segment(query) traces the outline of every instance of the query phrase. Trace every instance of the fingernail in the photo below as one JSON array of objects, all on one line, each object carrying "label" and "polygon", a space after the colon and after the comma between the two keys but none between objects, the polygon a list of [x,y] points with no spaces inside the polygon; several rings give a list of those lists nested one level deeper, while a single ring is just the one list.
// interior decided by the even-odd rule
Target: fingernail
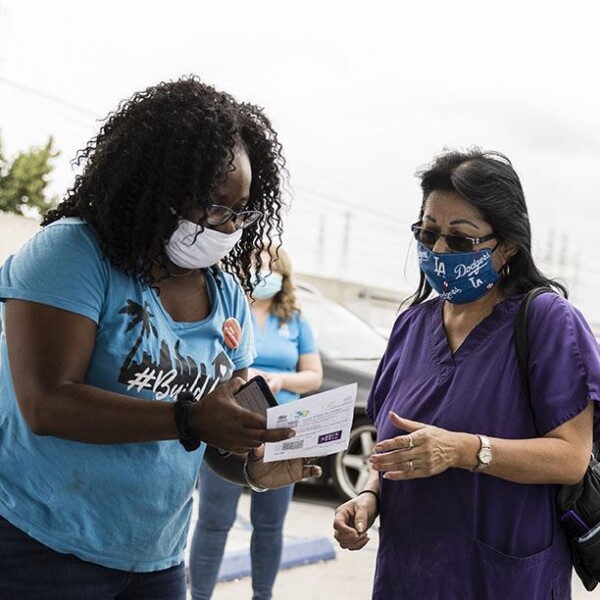
[{"label": "fingernail", "polygon": [[288,434],[288,439],[295,437],[296,433],[295,430],[291,430]]},{"label": "fingernail", "polygon": [[363,533],[365,529],[365,527],[364,523],[360,522],[356,524],[356,529],[358,533]]}]

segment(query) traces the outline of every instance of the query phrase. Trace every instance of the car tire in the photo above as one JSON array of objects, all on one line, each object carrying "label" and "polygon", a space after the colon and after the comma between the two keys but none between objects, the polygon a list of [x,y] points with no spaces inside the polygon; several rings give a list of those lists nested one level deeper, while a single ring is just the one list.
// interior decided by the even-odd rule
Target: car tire
[{"label": "car tire", "polygon": [[354,421],[350,436],[347,450],[333,455],[330,459],[330,473],[335,491],[343,500],[355,497],[364,487],[371,472],[371,468],[368,460],[376,439],[376,431],[374,426],[367,418],[359,417]]}]

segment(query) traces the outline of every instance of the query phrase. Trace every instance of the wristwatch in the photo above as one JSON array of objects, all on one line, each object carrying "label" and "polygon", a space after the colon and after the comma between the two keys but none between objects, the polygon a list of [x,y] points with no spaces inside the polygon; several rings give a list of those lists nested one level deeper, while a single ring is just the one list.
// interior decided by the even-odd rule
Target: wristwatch
[{"label": "wristwatch", "polygon": [[478,463],[476,467],[471,472],[480,472],[487,468],[491,462],[493,457],[492,452],[491,446],[489,438],[485,435],[477,434],[480,442],[480,447],[479,451],[476,456]]}]

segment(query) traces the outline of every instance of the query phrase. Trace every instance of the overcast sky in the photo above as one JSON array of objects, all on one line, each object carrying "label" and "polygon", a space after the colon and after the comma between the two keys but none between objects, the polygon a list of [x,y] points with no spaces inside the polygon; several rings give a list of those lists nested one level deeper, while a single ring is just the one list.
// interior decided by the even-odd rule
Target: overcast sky
[{"label": "overcast sky", "polygon": [[419,188],[414,172],[445,146],[460,147],[475,145],[507,153],[520,174],[530,207],[536,256],[548,274],[566,276],[574,301],[591,321],[600,322],[600,131],[599,39],[591,2],[359,2],[231,0],[227,2],[69,1],[0,0],[0,129],[7,155],[36,144],[53,135],[61,155],[56,161],[51,190],[61,196],[74,179],[69,161],[96,131],[100,120],[131,92],[191,72],[235,96],[264,106],[280,135],[288,160],[294,198],[284,239],[298,270],[348,279],[397,290],[411,290],[416,272],[415,255],[407,232],[419,209]]}]

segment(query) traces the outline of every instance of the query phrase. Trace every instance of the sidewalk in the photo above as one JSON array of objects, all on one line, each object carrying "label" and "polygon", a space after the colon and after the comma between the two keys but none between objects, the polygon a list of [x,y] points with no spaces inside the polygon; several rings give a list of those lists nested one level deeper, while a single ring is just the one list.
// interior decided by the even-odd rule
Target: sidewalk
[{"label": "sidewalk", "polygon": [[[298,549],[296,559],[301,554],[312,561],[317,556],[323,555],[329,549],[334,557],[309,564],[281,570],[278,575],[274,588],[273,597],[280,600],[321,600],[325,598],[364,599],[370,598],[376,553],[377,537],[375,532],[367,547],[359,552],[342,551],[335,543],[332,526],[335,502],[312,501],[312,491],[308,500],[299,499],[296,494],[289,510],[284,529],[284,547]],[[226,549],[226,557],[234,556],[249,547],[250,533],[247,523],[249,516],[250,496],[242,493],[238,510],[238,519],[230,532]],[[250,576],[235,580],[218,583],[212,600],[250,600],[252,593]]]}]

